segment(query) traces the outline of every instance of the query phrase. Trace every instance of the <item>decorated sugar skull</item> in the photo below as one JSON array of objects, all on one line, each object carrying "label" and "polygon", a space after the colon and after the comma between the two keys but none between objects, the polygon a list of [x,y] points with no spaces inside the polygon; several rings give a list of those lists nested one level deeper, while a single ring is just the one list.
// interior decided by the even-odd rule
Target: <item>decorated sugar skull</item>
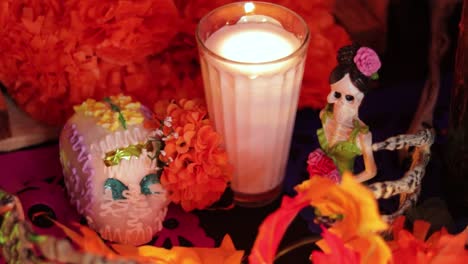
[{"label": "decorated sugar skull", "polygon": [[164,190],[159,182],[160,169],[155,158],[159,153],[159,142],[152,137],[151,132],[143,126],[144,120],[151,117],[147,110],[137,102],[132,102],[130,97],[120,95],[99,101],[89,99],[81,105],[75,107],[75,113],[68,121],[62,131],[60,138],[60,153],[66,185],[71,201],[76,207],[79,213],[85,216],[90,227],[98,231],[103,238],[116,242],[136,245],[145,243],[150,241],[155,233],[161,230],[169,201]]}]

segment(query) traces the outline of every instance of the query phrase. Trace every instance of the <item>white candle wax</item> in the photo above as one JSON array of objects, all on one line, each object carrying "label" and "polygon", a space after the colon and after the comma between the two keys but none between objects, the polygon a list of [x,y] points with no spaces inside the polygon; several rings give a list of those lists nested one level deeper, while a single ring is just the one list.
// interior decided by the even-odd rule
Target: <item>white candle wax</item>
[{"label": "white candle wax", "polygon": [[259,75],[272,74],[283,69],[287,66],[284,61],[276,61],[288,56],[294,52],[300,44],[299,40],[291,33],[285,30],[279,25],[268,23],[240,23],[223,27],[211,35],[205,43],[206,47],[218,55],[231,61],[243,63],[240,67],[238,64],[224,63],[224,67],[228,67],[240,74],[244,74],[254,78]]},{"label": "white candle wax", "polygon": [[214,33],[206,40],[205,44],[208,49],[227,60],[220,59],[213,56],[205,56],[201,59],[205,85],[205,91],[210,114],[215,123],[216,129],[223,134],[229,158],[234,166],[234,173],[231,186],[234,191],[245,194],[258,194],[267,192],[279,186],[283,179],[288,156],[292,130],[296,112],[298,96],[302,79],[305,56],[293,56],[286,58],[299,48],[300,42],[293,34],[287,31],[279,25],[271,23],[238,23],[234,25],[225,26]]}]

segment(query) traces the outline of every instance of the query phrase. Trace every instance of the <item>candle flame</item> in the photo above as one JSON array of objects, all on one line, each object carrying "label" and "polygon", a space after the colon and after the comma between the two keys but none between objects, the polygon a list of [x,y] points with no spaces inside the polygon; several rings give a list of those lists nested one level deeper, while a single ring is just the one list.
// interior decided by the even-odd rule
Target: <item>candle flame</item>
[{"label": "candle flame", "polygon": [[248,2],[244,4],[244,9],[245,13],[250,13],[254,11],[255,10],[255,6],[254,3],[250,2]]}]

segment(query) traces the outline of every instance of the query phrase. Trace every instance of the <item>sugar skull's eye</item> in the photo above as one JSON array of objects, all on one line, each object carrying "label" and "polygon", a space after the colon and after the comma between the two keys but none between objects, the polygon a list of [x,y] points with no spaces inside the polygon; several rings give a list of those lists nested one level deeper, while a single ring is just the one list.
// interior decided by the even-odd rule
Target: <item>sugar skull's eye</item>
[{"label": "sugar skull's eye", "polygon": [[110,189],[112,192],[112,196],[113,200],[127,199],[123,196],[123,191],[126,190],[128,190],[128,187],[118,180],[113,178],[109,178],[105,181],[104,186],[105,189]]},{"label": "sugar skull's eye", "polygon": [[338,99],[341,97],[341,93],[340,92],[336,92],[335,90],[334,95],[334,97]]},{"label": "sugar skull's eye", "polygon": [[354,100],[354,96],[350,95],[346,95],[345,97],[348,102],[350,102]]},{"label": "sugar skull's eye", "polygon": [[150,186],[154,184],[160,183],[158,175],[154,173],[146,175],[140,182],[141,193],[145,195],[155,194],[159,194],[161,192],[155,192],[150,189]]}]

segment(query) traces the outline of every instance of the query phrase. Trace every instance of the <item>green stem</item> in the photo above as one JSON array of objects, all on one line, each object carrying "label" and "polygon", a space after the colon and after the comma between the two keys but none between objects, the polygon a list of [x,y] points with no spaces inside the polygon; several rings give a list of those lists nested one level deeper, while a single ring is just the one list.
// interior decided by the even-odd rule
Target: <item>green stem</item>
[{"label": "green stem", "polygon": [[312,244],[316,242],[322,238],[318,235],[315,236],[313,236],[307,237],[296,242],[288,246],[277,253],[274,260],[276,261],[284,255],[287,254],[292,251],[305,245]]}]

